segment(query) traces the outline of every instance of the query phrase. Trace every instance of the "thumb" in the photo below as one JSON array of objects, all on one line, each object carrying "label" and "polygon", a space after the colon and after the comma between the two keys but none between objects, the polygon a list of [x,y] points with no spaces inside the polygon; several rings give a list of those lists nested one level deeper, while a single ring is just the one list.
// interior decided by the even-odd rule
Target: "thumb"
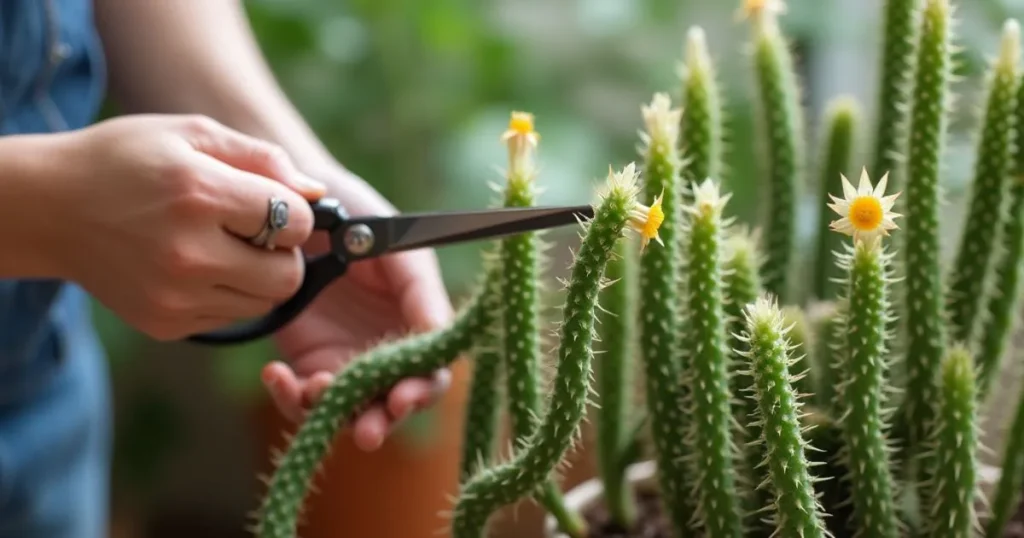
[{"label": "thumb", "polygon": [[186,137],[194,149],[237,169],[266,177],[281,183],[308,199],[317,200],[325,194],[326,186],[303,173],[294,164],[284,149],[277,145],[242,133],[213,120],[203,120],[189,123]]}]

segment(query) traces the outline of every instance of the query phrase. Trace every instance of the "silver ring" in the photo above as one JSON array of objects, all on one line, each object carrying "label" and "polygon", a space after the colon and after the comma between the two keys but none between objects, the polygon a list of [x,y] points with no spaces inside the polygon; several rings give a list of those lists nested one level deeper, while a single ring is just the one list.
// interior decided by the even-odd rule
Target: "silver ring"
[{"label": "silver ring", "polygon": [[274,249],[274,238],[279,232],[287,227],[289,216],[289,209],[287,203],[273,196],[268,203],[268,211],[266,220],[262,229],[251,241],[253,245],[266,248],[270,250]]}]

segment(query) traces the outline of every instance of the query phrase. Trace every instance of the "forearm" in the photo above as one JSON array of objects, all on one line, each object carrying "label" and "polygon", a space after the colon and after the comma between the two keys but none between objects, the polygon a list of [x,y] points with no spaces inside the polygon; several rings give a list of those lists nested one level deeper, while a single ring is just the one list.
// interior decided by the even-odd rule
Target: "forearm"
[{"label": "forearm", "polygon": [[61,235],[62,221],[58,200],[61,190],[59,183],[61,159],[57,156],[64,135],[14,135],[0,137],[0,203],[0,226],[4,231],[4,243],[0,252],[0,279],[15,278],[61,278],[65,276],[60,264],[57,242]]},{"label": "forearm", "polygon": [[95,4],[97,24],[103,40],[109,65],[111,92],[126,113],[198,113],[207,115],[235,129],[281,145],[304,171],[320,179],[340,171],[340,166],[323,146],[283,93],[266,64],[251,32],[241,2],[226,0],[203,2],[140,2],[132,0],[97,0]]}]

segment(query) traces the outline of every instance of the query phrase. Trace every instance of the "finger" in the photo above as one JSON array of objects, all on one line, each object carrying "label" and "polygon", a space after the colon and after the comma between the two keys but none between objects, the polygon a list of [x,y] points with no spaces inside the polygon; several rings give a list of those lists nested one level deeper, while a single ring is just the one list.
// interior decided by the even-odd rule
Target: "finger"
[{"label": "finger", "polygon": [[275,304],[271,299],[254,295],[234,288],[221,285],[217,285],[206,294],[202,296],[203,303],[199,305],[200,313],[203,317],[215,317],[235,320],[265,315],[273,309]]},{"label": "finger", "polygon": [[219,251],[221,255],[217,260],[211,272],[211,278],[215,283],[239,294],[244,294],[262,300],[267,300],[277,303],[288,299],[298,291],[305,275],[305,265],[302,253],[297,250],[269,250],[253,248],[227,235],[223,235]]},{"label": "finger", "polygon": [[229,128],[211,118],[188,116],[183,119],[184,127],[188,133],[188,137],[194,148],[232,167],[272,179],[288,187],[307,199],[314,200],[323,196],[326,190],[325,185],[304,174],[296,167],[288,154],[279,146]]},{"label": "finger", "polygon": [[304,411],[301,404],[302,393],[298,379],[289,367],[283,363],[275,361],[265,366],[262,371],[261,378],[268,391],[274,404],[286,418],[296,423],[301,422],[304,417]]},{"label": "finger", "polygon": [[387,413],[383,407],[378,404],[370,407],[361,415],[357,419],[353,427],[353,438],[356,446],[365,451],[369,452],[378,449],[383,443],[389,431],[390,426]]},{"label": "finger", "polygon": [[302,392],[302,404],[304,408],[308,409],[315,405],[319,401],[322,394],[331,384],[335,377],[329,372],[325,371],[321,371],[316,373],[304,382]]},{"label": "finger", "polygon": [[389,393],[387,399],[387,409],[392,419],[397,422],[406,419],[411,413],[422,410],[433,405],[450,386],[450,372],[446,369],[442,369],[431,378],[411,378],[400,381]]},{"label": "finger", "polygon": [[267,224],[271,211],[270,202],[275,197],[286,205],[286,225],[276,233],[272,241],[277,249],[289,249],[301,246],[308,240],[313,230],[313,214],[309,202],[293,191],[271,180],[239,169],[233,168],[221,162],[212,161],[207,164],[213,173],[221,175],[224,179],[225,189],[221,197],[222,224],[229,232],[238,237],[249,240],[257,236]]}]

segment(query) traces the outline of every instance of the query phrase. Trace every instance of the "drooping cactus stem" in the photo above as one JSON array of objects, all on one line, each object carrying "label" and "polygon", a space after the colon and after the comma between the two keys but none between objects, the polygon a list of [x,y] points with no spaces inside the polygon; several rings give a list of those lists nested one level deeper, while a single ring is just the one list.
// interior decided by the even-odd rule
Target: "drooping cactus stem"
[{"label": "drooping cactus stem", "polygon": [[466,483],[454,508],[452,526],[453,538],[484,538],[488,519],[496,510],[527,495],[547,479],[580,435],[580,425],[585,415],[589,392],[597,303],[606,265],[613,254],[615,244],[629,227],[639,231],[644,241],[657,238],[661,207],[645,207],[637,201],[637,175],[631,163],[620,173],[611,173],[608,187],[596,208],[594,217],[586,226],[586,232],[572,266],[566,292],[560,334],[557,367],[548,406],[538,427],[511,461],[483,472]]},{"label": "drooping cactus stem", "polygon": [[780,310],[767,296],[763,296],[746,308],[746,329],[743,336],[749,347],[747,355],[754,380],[754,392],[749,396],[757,401],[758,411],[754,420],[759,422],[769,478],[768,484],[774,496],[773,509],[777,536],[801,536],[805,538],[823,538],[826,534],[821,510],[815,499],[814,481],[806,454],[809,448],[802,435],[800,419],[800,404],[790,382],[789,363],[789,345]]},{"label": "drooping cactus stem", "polygon": [[699,502],[697,514],[701,524],[711,536],[740,538],[743,532],[734,458],[737,454],[732,443],[732,414],[727,361],[725,313],[723,308],[722,265],[723,220],[722,213],[730,195],[721,195],[714,181],[708,179],[692,189],[694,202],[686,207],[688,217],[688,244],[685,254],[688,261],[685,271],[688,315],[690,319],[685,343],[690,357],[689,370],[685,373],[692,397],[689,413],[698,418],[693,425],[693,469],[696,473],[697,495]]},{"label": "drooping cactus stem", "polygon": [[983,292],[983,286],[992,255],[1006,191],[1006,179],[1011,171],[1016,117],[1016,105],[1020,50],[1020,29],[1016,21],[1011,19],[1003,27],[1001,52],[992,70],[987,105],[978,148],[974,179],[971,186],[970,203],[960,244],[951,273],[947,300],[950,319],[949,332],[951,341],[971,343]]}]

